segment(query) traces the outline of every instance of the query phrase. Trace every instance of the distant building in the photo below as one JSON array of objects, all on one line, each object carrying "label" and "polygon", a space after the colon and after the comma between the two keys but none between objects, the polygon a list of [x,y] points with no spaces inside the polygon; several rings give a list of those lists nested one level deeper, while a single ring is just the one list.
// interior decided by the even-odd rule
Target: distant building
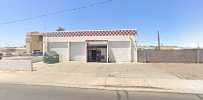
[{"label": "distant building", "polygon": [[[154,50],[159,48],[156,46],[138,46],[139,51],[140,50],[145,49],[147,49]],[[170,50],[177,49],[179,47],[177,46],[161,46],[160,49],[163,50]]]},{"label": "distant building", "polygon": [[41,33],[37,32],[29,32],[27,33],[26,34],[26,49],[27,53],[31,53],[39,51],[42,51],[43,53],[43,35]]}]

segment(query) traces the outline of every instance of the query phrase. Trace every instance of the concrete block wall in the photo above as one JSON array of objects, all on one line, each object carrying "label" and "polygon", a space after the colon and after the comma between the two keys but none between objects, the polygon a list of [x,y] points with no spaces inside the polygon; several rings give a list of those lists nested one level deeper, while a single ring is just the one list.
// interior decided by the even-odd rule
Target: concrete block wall
[{"label": "concrete block wall", "polygon": [[203,63],[203,49],[200,49],[199,52],[199,63]]},{"label": "concrete block wall", "polygon": [[30,60],[0,60],[0,71],[32,71],[32,61]]},{"label": "concrete block wall", "polygon": [[[147,63],[151,63],[149,62],[154,63],[196,63],[198,62],[203,63],[203,51],[201,48],[199,51],[199,53],[198,53],[197,49],[186,49],[182,50],[138,50],[138,62]],[[199,56],[197,55],[199,54]]]}]

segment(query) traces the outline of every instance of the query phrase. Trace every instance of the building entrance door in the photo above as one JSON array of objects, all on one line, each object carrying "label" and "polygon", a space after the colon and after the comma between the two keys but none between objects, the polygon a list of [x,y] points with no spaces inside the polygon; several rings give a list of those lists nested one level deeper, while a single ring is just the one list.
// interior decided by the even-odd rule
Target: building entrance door
[{"label": "building entrance door", "polygon": [[92,61],[95,62],[96,62],[97,54],[96,50],[92,50],[91,53],[92,51]]},{"label": "building entrance door", "polygon": [[105,48],[88,48],[88,62],[106,62],[106,55],[107,49]]},{"label": "building entrance door", "polygon": [[87,41],[87,61],[90,62],[107,62],[107,41]]}]

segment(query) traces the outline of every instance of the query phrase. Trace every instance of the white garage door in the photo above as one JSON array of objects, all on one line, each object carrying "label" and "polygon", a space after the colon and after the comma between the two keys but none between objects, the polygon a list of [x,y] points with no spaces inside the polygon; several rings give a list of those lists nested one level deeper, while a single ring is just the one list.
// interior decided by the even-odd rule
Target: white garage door
[{"label": "white garage door", "polygon": [[109,42],[109,57],[111,62],[130,62],[130,42],[123,42],[117,41],[119,42]]},{"label": "white garage door", "polygon": [[70,48],[71,53],[70,51],[71,59],[71,61],[85,61],[86,59],[85,50],[86,52],[85,47],[85,43],[83,42],[72,42]]},{"label": "white garage door", "polygon": [[60,61],[67,61],[68,59],[68,55],[69,57],[68,52],[68,43],[62,42],[57,43],[59,42],[55,43],[57,42],[52,42],[54,43],[49,43],[49,51],[55,51],[59,54],[60,58]]}]

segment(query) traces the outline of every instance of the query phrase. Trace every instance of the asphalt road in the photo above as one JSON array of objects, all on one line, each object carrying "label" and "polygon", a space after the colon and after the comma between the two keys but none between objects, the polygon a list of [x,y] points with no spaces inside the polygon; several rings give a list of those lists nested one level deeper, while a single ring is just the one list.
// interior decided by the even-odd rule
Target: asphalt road
[{"label": "asphalt road", "polygon": [[61,87],[41,86],[37,86],[21,85],[1,84],[0,85],[0,100],[202,100],[203,96],[202,95],[190,94],[183,94],[165,93],[145,92],[116,91],[97,90],[91,89],[87,89],[67,88]]}]

